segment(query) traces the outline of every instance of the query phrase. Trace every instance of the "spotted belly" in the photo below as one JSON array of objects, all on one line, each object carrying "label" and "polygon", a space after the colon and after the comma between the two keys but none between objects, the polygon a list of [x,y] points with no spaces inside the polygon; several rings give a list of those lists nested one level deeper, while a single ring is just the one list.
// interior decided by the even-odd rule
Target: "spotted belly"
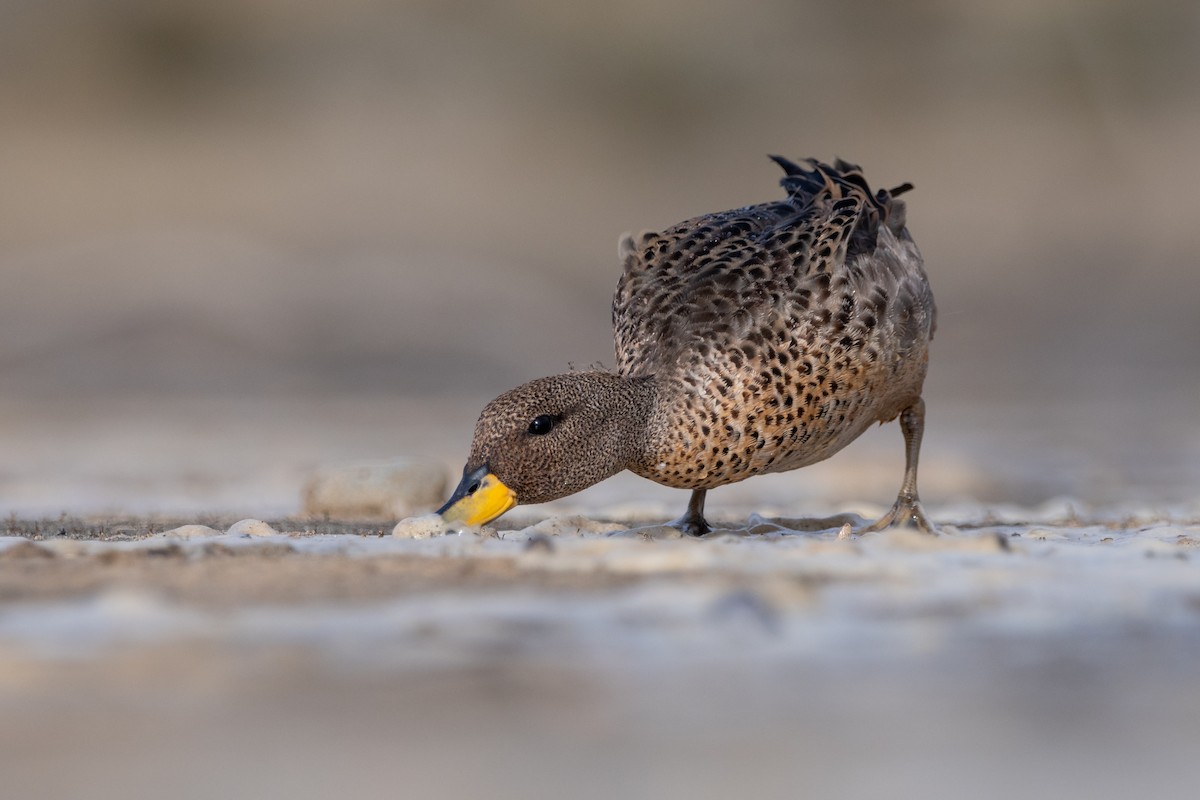
[{"label": "spotted belly", "polygon": [[754,362],[726,355],[694,362],[678,381],[673,401],[662,408],[663,419],[652,421],[651,429],[665,432],[657,441],[652,457],[633,471],[655,481],[675,488],[710,489],[761,474],[792,470],[822,461],[844,448],[875,423],[890,420],[920,395],[926,361],[923,353],[873,353],[868,359],[861,349],[852,351],[835,343],[817,341],[800,350],[797,357]]}]

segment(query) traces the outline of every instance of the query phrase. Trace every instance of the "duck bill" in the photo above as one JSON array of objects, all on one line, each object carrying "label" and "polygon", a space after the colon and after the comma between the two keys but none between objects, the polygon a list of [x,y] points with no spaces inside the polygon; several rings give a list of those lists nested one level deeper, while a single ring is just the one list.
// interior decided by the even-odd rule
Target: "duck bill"
[{"label": "duck bill", "polygon": [[477,526],[485,524],[499,517],[517,504],[516,494],[484,466],[470,472],[465,471],[462,479],[452,495],[446,503],[438,512],[446,522]]}]

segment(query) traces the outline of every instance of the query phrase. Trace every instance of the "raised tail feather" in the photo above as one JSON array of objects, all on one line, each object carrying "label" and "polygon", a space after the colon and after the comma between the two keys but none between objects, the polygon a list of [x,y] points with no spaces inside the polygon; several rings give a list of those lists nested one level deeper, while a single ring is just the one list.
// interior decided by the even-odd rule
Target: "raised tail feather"
[{"label": "raised tail feather", "polygon": [[768,156],[785,171],[785,176],[779,183],[788,193],[790,200],[801,205],[820,204],[851,198],[857,201],[863,210],[851,236],[850,251],[855,252],[873,252],[877,243],[878,229],[881,222],[898,235],[902,235],[906,219],[905,205],[895,197],[912,189],[912,183],[904,183],[890,190],[882,189],[873,193],[858,165],[836,158],[832,166],[812,158],[804,160],[808,169],[782,156]]}]

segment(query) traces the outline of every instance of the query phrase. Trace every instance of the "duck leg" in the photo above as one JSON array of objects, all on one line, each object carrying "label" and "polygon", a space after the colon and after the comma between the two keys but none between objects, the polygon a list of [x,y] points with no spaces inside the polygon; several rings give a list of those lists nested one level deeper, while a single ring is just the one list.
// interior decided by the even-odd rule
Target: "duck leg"
[{"label": "duck leg", "polygon": [[906,466],[902,486],[894,506],[882,517],[874,523],[862,529],[860,533],[880,531],[893,526],[913,526],[926,533],[936,534],[937,530],[928,520],[920,503],[917,486],[917,473],[920,447],[923,435],[925,409],[923,399],[919,398],[913,404],[902,412],[899,420],[905,443]]},{"label": "duck leg", "polygon": [[697,489],[692,492],[685,515],[668,524],[679,529],[686,535],[697,537],[703,536],[712,530],[703,516],[703,512],[706,489]]}]

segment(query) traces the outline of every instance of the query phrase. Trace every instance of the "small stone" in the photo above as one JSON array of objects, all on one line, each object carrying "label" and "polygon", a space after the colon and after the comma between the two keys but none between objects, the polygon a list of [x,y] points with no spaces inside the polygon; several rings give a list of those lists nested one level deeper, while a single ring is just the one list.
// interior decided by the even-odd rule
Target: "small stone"
[{"label": "small stone", "polygon": [[452,531],[440,515],[432,513],[420,516],[407,518],[397,523],[392,532],[392,536],[397,538],[420,539],[426,539],[446,535]]},{"label": "small stone", "polygon": [[850,523],[844,523],[839,530],[836,538],[839,540],[849,540],[853,538],[853,529]]},{"label": "small stone", "polygon": [[226,532],[228,535],[242,537],[262,537],[279,535],[278,532],[265,522],[255,519],[243,519],[233,524]]},{"label": "small stone", "polygon": [[446,499],[448,488],[446,470],[439,464],[403,458],[385,461],[332,465],[320,468],[308,480],[303,491],[303,509],[308,516],[347,519],[391,519],[404,518],[435,509]]},{"label": "small stone", "polygon": [[207,526],[198,524],[187,524],[164,532],[162,535],[166,537],[181,538],[189,539],[192,538],[202,538],[222,535],[222,532]]}]

